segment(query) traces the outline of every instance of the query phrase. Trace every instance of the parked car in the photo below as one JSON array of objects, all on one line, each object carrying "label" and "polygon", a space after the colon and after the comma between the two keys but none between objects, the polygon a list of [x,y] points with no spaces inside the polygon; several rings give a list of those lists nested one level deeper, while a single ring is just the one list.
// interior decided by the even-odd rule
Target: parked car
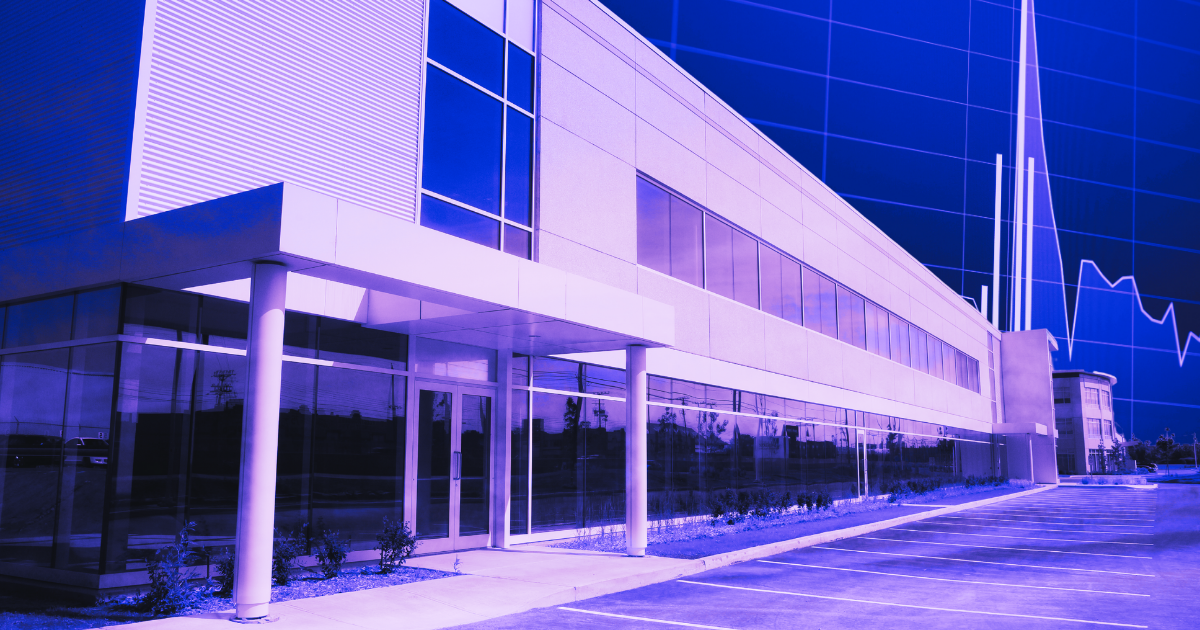
[{"label": "parked car", "polygon": [[1153,463],[1150,463],[1145,465],[1146,469],[1147,468],[1150,473],[1157,473],[1158,469],[1157,464]]},{"label": "parked car", "polygon": [[67,441],[64,446],[64,463],[74,463],[81,466],[107,466],[110,446],[106,440],[99,438],[92,438],[76,437]]},{"label": "parked car", "polygon": [[39,466],[53,466],[57,461],[61,451],[62,439],[56,436],[17,434],[0,435],[0,451],[4,458],[4,466],[8,468],[31,468]]}]

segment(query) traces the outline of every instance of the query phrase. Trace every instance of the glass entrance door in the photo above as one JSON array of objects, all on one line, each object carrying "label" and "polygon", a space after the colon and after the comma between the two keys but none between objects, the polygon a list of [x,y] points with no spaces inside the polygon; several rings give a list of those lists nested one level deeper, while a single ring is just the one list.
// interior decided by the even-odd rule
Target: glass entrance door
[{"label": "glass entrance door", "polygon": [[487,546],[489,531],[489,469],[493,404],[493,392],[454,384],[419,383],[418,391],[416,536],[422,541],[421,550],[431,552]]}]

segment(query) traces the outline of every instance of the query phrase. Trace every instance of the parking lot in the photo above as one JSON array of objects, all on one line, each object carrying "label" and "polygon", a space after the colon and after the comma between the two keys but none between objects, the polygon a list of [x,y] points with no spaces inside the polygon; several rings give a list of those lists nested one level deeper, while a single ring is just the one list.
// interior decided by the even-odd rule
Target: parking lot
[{"label": "parking lot", "polygon": [[[546,608],[466,626],[472,629],[548,627],[611,628],[653,628],[682,627],[737,629],[768,628],[972,628],[1199,627],[1194,596],[1162,600],[1161,593],[1181,594],[1195,582],[1197,493],[1172,489],[1060,488],[1053,490],[917,522],[562,607]],[[1163,491],[1191,502],[1191,507],[1173,505],[1171,519],[1191,521],[1158,536],[1181,548],[1171,550],[1169,585],[1159,575],[1156,535],[1159,496]]]}]

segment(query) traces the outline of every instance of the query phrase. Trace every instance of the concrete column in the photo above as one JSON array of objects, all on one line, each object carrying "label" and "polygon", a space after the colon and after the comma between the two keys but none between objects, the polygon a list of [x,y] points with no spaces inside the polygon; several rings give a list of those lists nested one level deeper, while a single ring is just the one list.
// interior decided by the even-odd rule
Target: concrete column
[{"label": "concrete column", "polygon": [[501,349],[498,353],[497,373],[498,377],[497,401],[495,406],[496,416],[493,421],[492,471],[491,496],[491,546],[498,548],[506,548],[510,547],[511,497],[511,476],[512,406],[511,401],[513,393],[511,387],[512,353]]},{"label": "concrete column", "polygon": [[234,595],[235,615],[238,619],[249,620],[267,617],[271,591],[271,577],[279,420],[279,410],[282,373],[283,339],[287,272],[284,266],[274,263],[255,263],[252,278],[248,355],[248,380],[244,410],[239,493],[237,511]]},{"label": "concrete column", "polygon": [[626,527],[627,555],[639,557],[644,556],[647,544],[647,394],[646,347],[631,345],[627,347],[626,375],[627,385],[626,502]]}]

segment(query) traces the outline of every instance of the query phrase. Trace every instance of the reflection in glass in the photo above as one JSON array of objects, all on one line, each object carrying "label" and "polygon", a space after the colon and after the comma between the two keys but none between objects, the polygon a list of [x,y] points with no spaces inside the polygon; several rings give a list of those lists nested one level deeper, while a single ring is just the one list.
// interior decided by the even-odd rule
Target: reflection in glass
[{"label": "reflection in glass", "polygon": [[642,265],[668,275],[671,273],[670,264],[670,195],[664,190],[645,180],[637,178],[637,233],[638,263]]},{"label": "reflection in glass", "polygon": [[777,317],[783,317],[783,304],[781,256],[778,252],[763,246],[760,254],[761,258],[762,290],[762,310]]},{"label": "reflection in glass", "polygon": [[[502,150],[503,104],[499,101],[432,65],[427,65],[425,111],[421,185],[426,189],[487,212],[499,215]],[[424,201],[422,213],[442,211],[440,207],[425,209],[431,203]],[[421,225],[427,225],[423,216]]]},{"label": "reflection in glass", "polygon": [[453,409],[453,393],[428,390],[420,390],[419,397],[417,479],[417,502],[416,535],[420,539],[444,538],[449,536],[451,469],[451,436]]},{"label": "reflection in glass", "polygon": [[782,317],[788,321],[799,325],[803,324],[801,266],[797,262],[785,257],[781,262],[782,298]]},{"label": "reflection in glass", "polygon": [[432,375],[492,382],[496,381],[496,369],[497,355],[495,350],[473,346],[418,337],[415,340],[416,346],[414,355],[415,371]]},{"label": "reflection in glass", "polygon": [[489,454],[491,415],[491,397],[465,394],[462,399],[459,465],[459,536],[483,535],[488,533],[489,477]]},{"label": "reflection in glass", "polygon": [[508,224],[503,225],[504,235],[504,241],[503,250],[507,253],[525,259],[530,259],[531,253],[532,233]]},{"label": "reflection in glass", "polygon": [[246,349],[249,324],[249,303],[240,302],[205,296],[201,303],[201,343],[222,347]]},{"label": "reflection in glass", "polygon": [[515,535],[528,533],[529,522],[528,517],[529,483],[529,392],[525,390],[512,390],[511,407],[511,429],[510,532]]},{"label": "reflection in glass", "polygon": [[[247,357],[201,352],[196,354],[195,372],[196,392],[191,444],[191,475],[184,470],[187,504],[180,507],[180,512],[186,507],[186,519],[181,522],[196,521],[198,533],[216,543],[231,544],[236,530],[236,513],[244,404],[247,381]],[[181,465],[186,466],[187,457],[183,456]],[[181,445],[181,452],[186,453],[186,445]]]},{"label": "reflection in glass", "polygon": [[514,104],[528,112],[533,112],[534,57],[511,42],[508,47],[508,77],[506,98]]},{"label": "reflection in glass", "polygon": [[532,466],[531,531],[535,532],[619,522],[624,521],[625,404],[618,402],[535,392],[533,396],[532,425]]},{"label": "reflection in glass", "polygon": [[[63,443],[63,415],[68,376],[69,349],[5,355],[0,360],[0,453],[3,457],[3,465],[0,469],[0,561],[46,567],[52,566],[56,499]],[[68,319],[66,334],[70,331]],[[30,338],[23,333],[22,340]]]},{"label": "reflection in glass", "polygon": [[[108,466],[110,460],[111,420],[117,343],[75,347],[71,351],[64,429],[61,494],[58,505],[55,567],[79,571],[98,572],[100,567],[100,546]],[[115,329],[116,317],[115,311],[110,320]]]},{"label": "reflection in glass", "polygon": [[703,286],[703,214],[701,210],[676,197],[671,197],[671,207],[670,228],[671,276],[697,286]]},{"label": "reflection in glass", "polygon": [[500,222],[488,218],[482,215],[427,195],[423,195],[421,209],[421,225],[454,236],[495,249],[499,248],[500,234]]},{"label": "reflection in glass", "polygon": [[503,93],[504,59],[504,38],[444,0],[431,0],[429,12],[428,56],[498,95]]},{"label": "reflection in glass", "polygon": [[200,295],[156,289],[134,285],[126,285],[123,332],[128,335],[196,343],[197,339]]},{"label": "reflection in glass", "polygon": [[408,335],[387,331],[368,328],[359,323],[321,317],[319,336],[320,342],[320,358],[339,362],[380,367],[397,370],[406,370],[408,357]]},{"label": "reflection in glass", "polygon": [[[505,175],[505,201],[504,216],[511,221],[525,225],[531,225],[533,158],[533,120],[514,109],[508,108],[507,121]],[[507,252],[517,254],[517,252],[506,247]]]},{"label": "reflection in glass", "polygon": [[121,285],[116,285],[105,288],[82,292],[76,295],[73,330],[72,339],[79,339],[118,334],[119,328]]},{"label": "reflection in glass", "polygon": [[66,341],[71,338],[74,295],[68,295],[59,297],[12,305],[8,307],[4,344],[4,348],[13,348],[31,345]]}]

